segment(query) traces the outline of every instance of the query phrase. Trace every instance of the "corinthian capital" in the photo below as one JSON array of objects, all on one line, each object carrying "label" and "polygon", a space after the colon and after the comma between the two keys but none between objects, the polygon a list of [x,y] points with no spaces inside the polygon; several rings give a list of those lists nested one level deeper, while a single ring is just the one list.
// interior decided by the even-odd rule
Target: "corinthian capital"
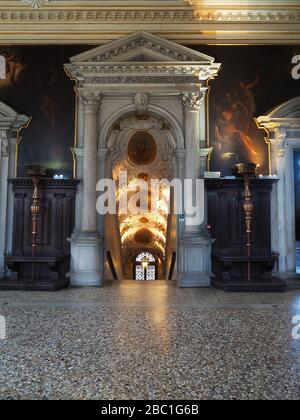
[{"label": "corinthian capital", "polygon": [[200,111],[200,107],[201,103],[205,96],[205,93],[201,92],[195,92],[191,93],[184,93],[183,96],[182,101],[183,99],[183,106],[185,110],[190,111]]},{"label": "corinthian capital", "polygon": [[79,94],[81,102],[82,103],[84,112],[86,112],[97,113],[99,109],[100,103],[100,93],[87,91],[80,91]]}]

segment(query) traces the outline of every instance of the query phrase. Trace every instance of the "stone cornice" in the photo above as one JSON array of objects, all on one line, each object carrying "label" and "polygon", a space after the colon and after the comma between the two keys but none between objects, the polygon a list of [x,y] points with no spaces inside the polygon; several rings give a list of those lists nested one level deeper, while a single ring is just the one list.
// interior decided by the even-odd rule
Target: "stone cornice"
[{"label": "stone cornice", "polygon": [[117,65],[114,63],[86,63],[66,64],[65,67],[69,75],[75,78],[79,76],[87,77],[98,76],[112,76],[116,77],[125,75],[130,76],[136,76],[143,75],[160,77],[164,76],[171,77],[169,76],[178,77],[187,76],[195,77],[199,80],[206,80],[215,76],[219,70],[220,66],[218,63],[204,66],[192,63],[185,64],[179,63],[162,63],[164,64],[154,63],[137,62],[133,63],[121,63]]},{"label": "stone cornice", "polygon": [[84,22],[88,23],[105,21],[110,22],[120,21],[135,22],[179,22],[183,20],[188,22],[197,23],[241,23],[267,23],[280,24],[285,23],[300,22],[300,6],[294,9],[275,9],[271,10],[267,9],[252,10],[228,9],[213,9],[191,10],[186,8],[178,9],[140,9],[117,8],[113,7],[107,8],[83,8],[77,9],[44,7],[40,9],[34,9],[18,7],[16,8],[2,8],[0,3],[0,20],[5,20],[37,23],[38,21],[55,23],[64,21],[71,22]]},{"label": "stone cornice", "polygon": [[281,118],[283,119],[264,120],[266,121],[260,120],[259,125],[260,127],[265,128],[270,132],[275,132],[276,130],[283,129],[300,129],[300,122],[299,118]]},{"label": "stone cornice", "polygon": [[300,97],[296,97],[272,110],[268,115],[264,115],[257,118],[257,122],[259,126],[265,128],[269,131],[273,132],[281,128],[288,129],[300,128]]},{"label": "stone cornice", "polygon": [[51,0],[44,7],[34,8],[21,1],[0,1],[0,43],[20,43],[24,44],[37,43],[61,43],[98,44],[110,41],[130,33],[143,29],[177,42],[186,44],[201,43],[233,43],[237,44],[248,43],[300,43],[300,3],[296,1],[279,2],[275,1],[253,1],[250,6],[248,1],[206,1],[205,3],[196,1],[173,0],[157,2],[151,1],[121,1],[113,0],[109,2],[100,0],[68,1]]}]

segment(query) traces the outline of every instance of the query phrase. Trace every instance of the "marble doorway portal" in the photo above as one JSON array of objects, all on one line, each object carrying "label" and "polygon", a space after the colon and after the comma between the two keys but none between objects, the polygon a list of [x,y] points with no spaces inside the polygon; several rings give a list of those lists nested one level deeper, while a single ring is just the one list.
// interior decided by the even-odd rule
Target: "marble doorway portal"
[{"label": "marble doorway portal", "polygon": [[[96,214],[96,186],[98,179],[113,178],[118,164],[129,156],[131,163],[137,164],[139,159],[134,136],[149,134],[154,138],[160,159],[153,159],[151,148],[147,151],[149,163],[154,165],[153,170],[169,171],[168,180],[175,175],[180,179],[202,180],[210,151],[206,136],[208,81],[216,77],[221,66],[211,57],[145,32],[138,32],[71,58],[71,63],[64,65],[68,75],[77,82],[77,146],[74,150],[77,176],[82,182],[77,194],[76,228],[71,239],[71,284],[79,286],[99,286],[110,277],[109,265],[106,259],[107,252],[111,253],[115,271],[119,279],[124,278],[125,272],[120,225],[117,217],[109,216],[111,229],[107,235],[107,218]],[[167,226],[173,226],[165,234],[173,238],[172,246],[166,245],[165,266],[171,266],[174,261],[173,255],[178,255],[176,276],[179,287],[210,287],[211,263],[211,241],[204,229],[205,220],[191,227],[189,214],[185,214],[183,221],[169,220]],[[204,205],[207,197],[203,188],[200,195]],[[134,145],[128,148],[129,140]],[[138,175],[146,172],[141,170]]]}]

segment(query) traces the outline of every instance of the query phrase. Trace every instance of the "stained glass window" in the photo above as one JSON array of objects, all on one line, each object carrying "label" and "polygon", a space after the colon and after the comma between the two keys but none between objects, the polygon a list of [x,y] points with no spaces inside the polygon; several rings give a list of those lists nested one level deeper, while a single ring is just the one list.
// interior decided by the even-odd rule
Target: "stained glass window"
[{"label": "stained glass window", "polygon": [[149,266],[146,270],[146,280],[151,281],[156,280],[156,270],[155,266]]},{"label": "stained glass window", "polygon": [[136,267],[136,280],[141,281],[143,281],[145,278],[145,271],[143,267],[144,266],[138,265]]},{"label": "stained glass window", "polygon": [[138,255],[136,259],[135,272],[135,276],[136,280],[141,281],[152,281],[156,280],[156,264],[155,266],[156,260],[155,258],[151,253],[147,252],[143,252]]}]

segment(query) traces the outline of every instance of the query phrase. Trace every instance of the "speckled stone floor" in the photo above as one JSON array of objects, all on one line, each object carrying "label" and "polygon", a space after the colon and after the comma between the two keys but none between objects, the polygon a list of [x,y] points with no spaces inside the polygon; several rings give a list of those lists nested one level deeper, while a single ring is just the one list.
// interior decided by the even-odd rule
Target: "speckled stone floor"
[{"label": "speckled stone floor", "polygon": [[101,289],[71,289],[53,293],[0,292],[0,315],[5,316],[7,323],[7,339],[0,341],[0,399],[244,399],[300,399],[300,342],[292,339],[292,320],[295,315],[300,315],[300,292],[290,292],[283,294],[228,294],[215,290],[186,289],[182,290],[164,282],[123,282],[122,284],[108,285]]}]

